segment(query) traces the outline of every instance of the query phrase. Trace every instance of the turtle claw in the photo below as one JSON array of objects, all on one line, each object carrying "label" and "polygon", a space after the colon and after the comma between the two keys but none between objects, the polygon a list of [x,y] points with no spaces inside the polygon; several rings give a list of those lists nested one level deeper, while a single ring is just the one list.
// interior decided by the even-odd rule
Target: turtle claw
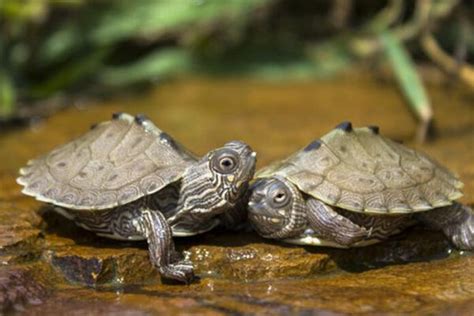
[{"label": "turtle claw", "polygon": [[160,272],[162,276],[167,278],[176,280],[184,283],[189,284],[193,281],[194,277],[193,264],[189,261],[184,260],[176,263],[170,264],[164,267],[160,268]]}]

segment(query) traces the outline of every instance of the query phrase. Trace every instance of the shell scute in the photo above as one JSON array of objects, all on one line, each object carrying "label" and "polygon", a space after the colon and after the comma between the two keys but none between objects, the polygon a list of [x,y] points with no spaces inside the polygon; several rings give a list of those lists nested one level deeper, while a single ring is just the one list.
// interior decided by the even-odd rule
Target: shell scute
[{"label": "shell scute", "polygon": [[119,190],[117,194],[117,198],[119,202],[120,205],[123,205],[135,200],[136,200],[136,196],[140,196],[141,195],[141,191],[139,187],[134,184],[130,185],[128,185]]},{"label": "shell scute", "polygon": [[[118,200],[117,197],[117,192],[113,191],[101,191],[101,192],[98,196],[94,204],[92,205],[109,205],[113,204]],[[91,207],[93,206],[91,205],[90,205]]]},{"label": "shell scute", "polygon": [[406,189],[403,191],[403,195],[404,195],[408,204],[414,210],[420,211],[432,209],[432,206],[427,200],[422,192],[419,188],[415,187],[415,188]]},{"label": "shell scute", "polygon": [[401,169],[408,175],[417,183],[424,183],[430,180],[434,177],[434,166],[425,162],[423,160],[410,157],[410,160],[406,157],[402,157],[401,162]]},{"label": "shell scute", "polygon": [[313,151],[307,152],[301,155],[297,159],[302,161],[301,162],[309,167],[308,169],[313,170],[317,173],[322,175],[326,175],[330,169],[334,167],[340,163],[340,159],[326,146],[323,144],[317,151]]},{"label": "shell scute", "polygon": [[359,211],[359,212],[363,210],[365,202],[364,196],[361,194],[356,193],[351,191],[343,190],[339,199],[337,202],[337,205],[345,209],[355,211]]},{"label": "shell scute", "polygon": [[70,185],[77,188],[84,189],[101,189],[102,185],[106,180],[110,173],[113,172],[113,164],[110,162],[98,160],[92,160],[74,177],[70,181]]},{"label": "shell scute", "polygon": [[383,184],[386,188],[393,189],[397,189],[415,186],[416,182],[405,172],[401,169],[396,167],[387,167],[389,168],[384,168],[377,171],[376,176]]},{"label": "shell scute", "polygon": [[109,154],[116,146],[121,140],[128,131],[130,127],[127,122],[123,121],[115,121],[114,124],[110,124],[107,128],[101,128],[101,133],[90,143],[89,147],[93,155],[92,159],[102,160],[106,160]]},{"label": "shell scute", "polygon": [[140,181],[140,187],[141,191],[145,194],[150,194],[157,191],[155,190],[160,187],[161,187],[166,183],[165,179],[161,177],[156,174],[152,174],[142,178]]},{"label": "shell scute", "polygon": [[[324,177],[320,175],[315,173],[311,173],[311,175],[308,175],[307,172],[303,171],[302,172],[298,172],[291,175],[291,180],[294,182],[299,183],[299,185],[302,189],[303,191],[307,192],[315,189],[324,181]],[[334,200],[336,199],[335,197]]]},{"label": "shell scute", "polygon": [[383,137],[377,137],[378,134],[374,134],[369,128],[359,128],[355,134],[357,138],[357,142],[359,142],[363,149],[369,156],[371,160],[374,160],[377,165],[377,168],[388,166],[399,166],[400,160],[400,154],[395,150],[387,143]]},{"label": "shell scute", "polygon": [[385,196],[382,192],[379,192],[375,193],[370,193],[365,196],[365,208],[368,212],[375,213],[385,213],[388,211],[387,206],[385,200]]},{"label": "shell scute", "polygon": [[333,204],[340,200],[341,194],[341,189],[336,185],[327,180],[324,180],[323,182],[314,188],[311,192],[315,191],[320,192],[320,199],[325,202],[331,204]]},{"label": "shell scute", "polygon": [[57,199],[57,201],[61,202],[62,204],[69,205],[74,205],[80,201],[81,195],[82,192],[74,188],[70,187],[65,187],[61,192]]},{"label": "shell scute", "polygon": [[347,133],[337,130],[331,133],[322,137],[322,139],[325,143],[327,148],[336,156],[338,160],[342,160],[345,164],[368,173],[373,173],[376,167],[376,162],[371,158],[358,141],[357,135],[355,132]]},{"label": "shell scute", "polygon": [[328,174],[327,179],[329,180],[341,188],[355,193],[369,193],[382,190],[384,189],[384,186],[381,182],[376,176],[369,173],[364,172],[353,169],[344,164],[339,167],[341,168],[332,169]]},{"label": "shell scute", "polygon": [[142,132],[143,128],[136,124],[131,124],[131,126],[123,137],[114,147],[108,156],[109,160],[116,165],[122,164],[133,159],[138,155],[142,153],[147,149],[148,149],[152,142],[156,141],[156,138],[150,135],[147,135]]},{"label": "shell scute", "polygon": [[385,191],[384,190],[385,199],[387,207],[387,210],[392,213],[405,212],[411,211],[411,207],[409,206],[405,197],[402,190],[398,189],[390,189]]}]

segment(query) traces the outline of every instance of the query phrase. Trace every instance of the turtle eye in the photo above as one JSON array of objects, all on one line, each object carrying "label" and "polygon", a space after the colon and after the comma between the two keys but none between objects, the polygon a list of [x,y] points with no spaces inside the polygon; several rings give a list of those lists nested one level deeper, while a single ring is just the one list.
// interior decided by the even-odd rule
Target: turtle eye
[{"label": "turtle eye", "polygon": [[215,155],[212,159],[211,162],[213,169],[220,173],[222,173],[226,174],[234,172],[238,165],[238,158],[237,153],[234,152],[229,150],[223,150]]},{"label": "turtle eye", "polygon": [[279,208],[287,206],[291,199],[291,196],[289,190],[281,183],[276,183],[270,188],[269,192],[270,202],[273,207]]},{"label": "turtle eye", "polygon": [[286,194],[283,192],[278,192],[274,197],[274,199],[273,197],[275,203],[279,204],[283,203],[286,199]]},{"label": "turtle eye", "polygon": [[219,162],[220,168],[223,170],[228,170],[234,168],[235,164],[234,160],[232,158],[228,157],[223,157]]},{"label": "turtle eye", "polygon": [[272,204],[279,207],[286,206],[286,205],[289,201],[289,196],[285,190],[279,190],[275,192],[274,191],[272,198]]}]

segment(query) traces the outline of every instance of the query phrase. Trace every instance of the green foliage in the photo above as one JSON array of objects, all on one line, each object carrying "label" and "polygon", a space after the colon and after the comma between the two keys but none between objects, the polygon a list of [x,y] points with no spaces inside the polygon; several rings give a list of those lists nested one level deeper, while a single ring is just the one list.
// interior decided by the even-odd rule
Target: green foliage
[{"label": "green foliage", "polygon": [[390,63],[395,74],[401,90],[408,100],[408,103],[420,119],[424,121],[430,121],[432,117],[431,105],[429,101],[423,84],[416,70],[416,67],[409,54],[400,41],[389,32],[382,32],[380,36],[384,45],[386,55]]},{"label": "green foliage", "polygon": [[206,54],[211,33],[219,33],[224,46],[238,39],[254,11],[272,0],[138,0],[134,1],[116,0],[92,1],[2,0],[0,4],[0,27],[2,31],[0,46],[1,95],[0,116],[13,115],[16,96],[23,101],[32,101],[49,97],[61,93],[101,86],[121,86],[170,76],[183,72],[191,71],[194,66],[195,55]]},{"label": "green foliage", "polygon": [[85,7],[77,19],[68,21],[48,38],[40,50],[40,55],[42,59],[49,61],[63,58],[86,46],[93,47],[109,46],[121,41],[133,39],[151,42],[169,34],[179,33],[180,38],[189,33],[213,23],[221,23],[225,26],[235,27],[245,21],[250,12],[270,0],[181,0],[177,1],[171,0],[139,0],[137,1],[109,1],[105,4]]},{"label": "green foliage", "polygon": [[158,79],[168,78],[181,72],[185,72],[190,70],[192,62],[191,57],[185,50],[176,48],[177,49],[170,49],[160,50],[147,56],[132,64],[120,67],[112,67],[105,69],[99,76],[99,81],[108,86],[124,86],[155,78]]},{"label": "green foliage", "polygon": [[15,90],[9,78],[2,73],[0,73],[0,117],[7,117],[13,114],[14,109],[16,96],[15,94]]},{"label": "green foliage", "polygon": [[[279,80],[327,77],[348,68],[357,60],[373,58],[382,50],[391,64],[402,90],[416,113],[425,113],[429,103],[404,42],[415,37],[431,23],[447,16],[458,4],[458,0],[417,1],[408,19],[401,17],[406,11],[405,0],[389,0],[383,3],[353,1],[352,6],[344,6],[345,1],[237,0],[0,0],[0,119],[15,115],[15,104],[30,104],[58,95],[70,95],[105,89],[110,91],[188,73],[219,75],[248,75],[269,80]],[[472,52],[472,24],[462,23],[466,51]],[[460,26],[452,22],[453,27],[444,31],[454,35]],[[332,13],[347,17],[334,24]],[[351,25],[351,17],[358,22]],[[369,10],[372,14],[365,14],[363,10]]]},{"label": "green foliage", "polygon": [[83,78],[95,76],[98,68],[99,70],[106,55],[107,57],[108,49],[98,49],[88,54],[88,55],[79,57],[71,62],[62,66],[45,80],[35,85],[32,85],[30,91],[30,96],[33,98],[43,98],[53,94],[58,91],[65,90],[69,87],[72,86]]}]

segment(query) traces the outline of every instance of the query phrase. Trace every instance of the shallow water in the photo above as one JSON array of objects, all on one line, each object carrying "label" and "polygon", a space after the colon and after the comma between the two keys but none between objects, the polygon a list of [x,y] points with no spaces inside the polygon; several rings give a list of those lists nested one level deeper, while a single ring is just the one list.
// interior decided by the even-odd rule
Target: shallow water
[{"label": "shallow water", "polygon": [[290,246],[264,240],[252,233],[231,233],[213,232],[194,238],[176,240],[179,248],[187,252],[195,264],[200,280],[189,286],[163,284],[149,263],[145,244],[117,242],[99,238],[51,212],[42,204],[20,194],[14,180],[17,170],[28,160],[86,131],[91,124],[109,119],[112,112],[146,113],[158,126],[194,152],[201,154],[232,139],[245,140],[258,152],[259,166],[286,156],[327,132],[341,121],[350,120],[356,126],[379,125],[383,134],[421,149],[460,175],[465,184],[463,203],[474,204],[474,94],[452,87],[431,86],[430,92],[437,121],[438,138],[434,142],[422,145],[413,144],[416,125],[399,92],[388,82],[360,74],[351,74],[333,81],[310,81],[290,83],[273,83],[236,79],[188,79],[162,84],[146,94],[100,102],[86,102],[67,109],[29,129],[11,131],[0,136],[0,257],[0,306],[20,314],[76,313],[141,315],[154,313],[181,314],[199,313],[209,315],[271,314],[334,315],[349,313],[358,314],[468,314],[474,307],[474,257],[452,249],[441,234],[416,228],[385,243],[361,249],[341,250]]}]

